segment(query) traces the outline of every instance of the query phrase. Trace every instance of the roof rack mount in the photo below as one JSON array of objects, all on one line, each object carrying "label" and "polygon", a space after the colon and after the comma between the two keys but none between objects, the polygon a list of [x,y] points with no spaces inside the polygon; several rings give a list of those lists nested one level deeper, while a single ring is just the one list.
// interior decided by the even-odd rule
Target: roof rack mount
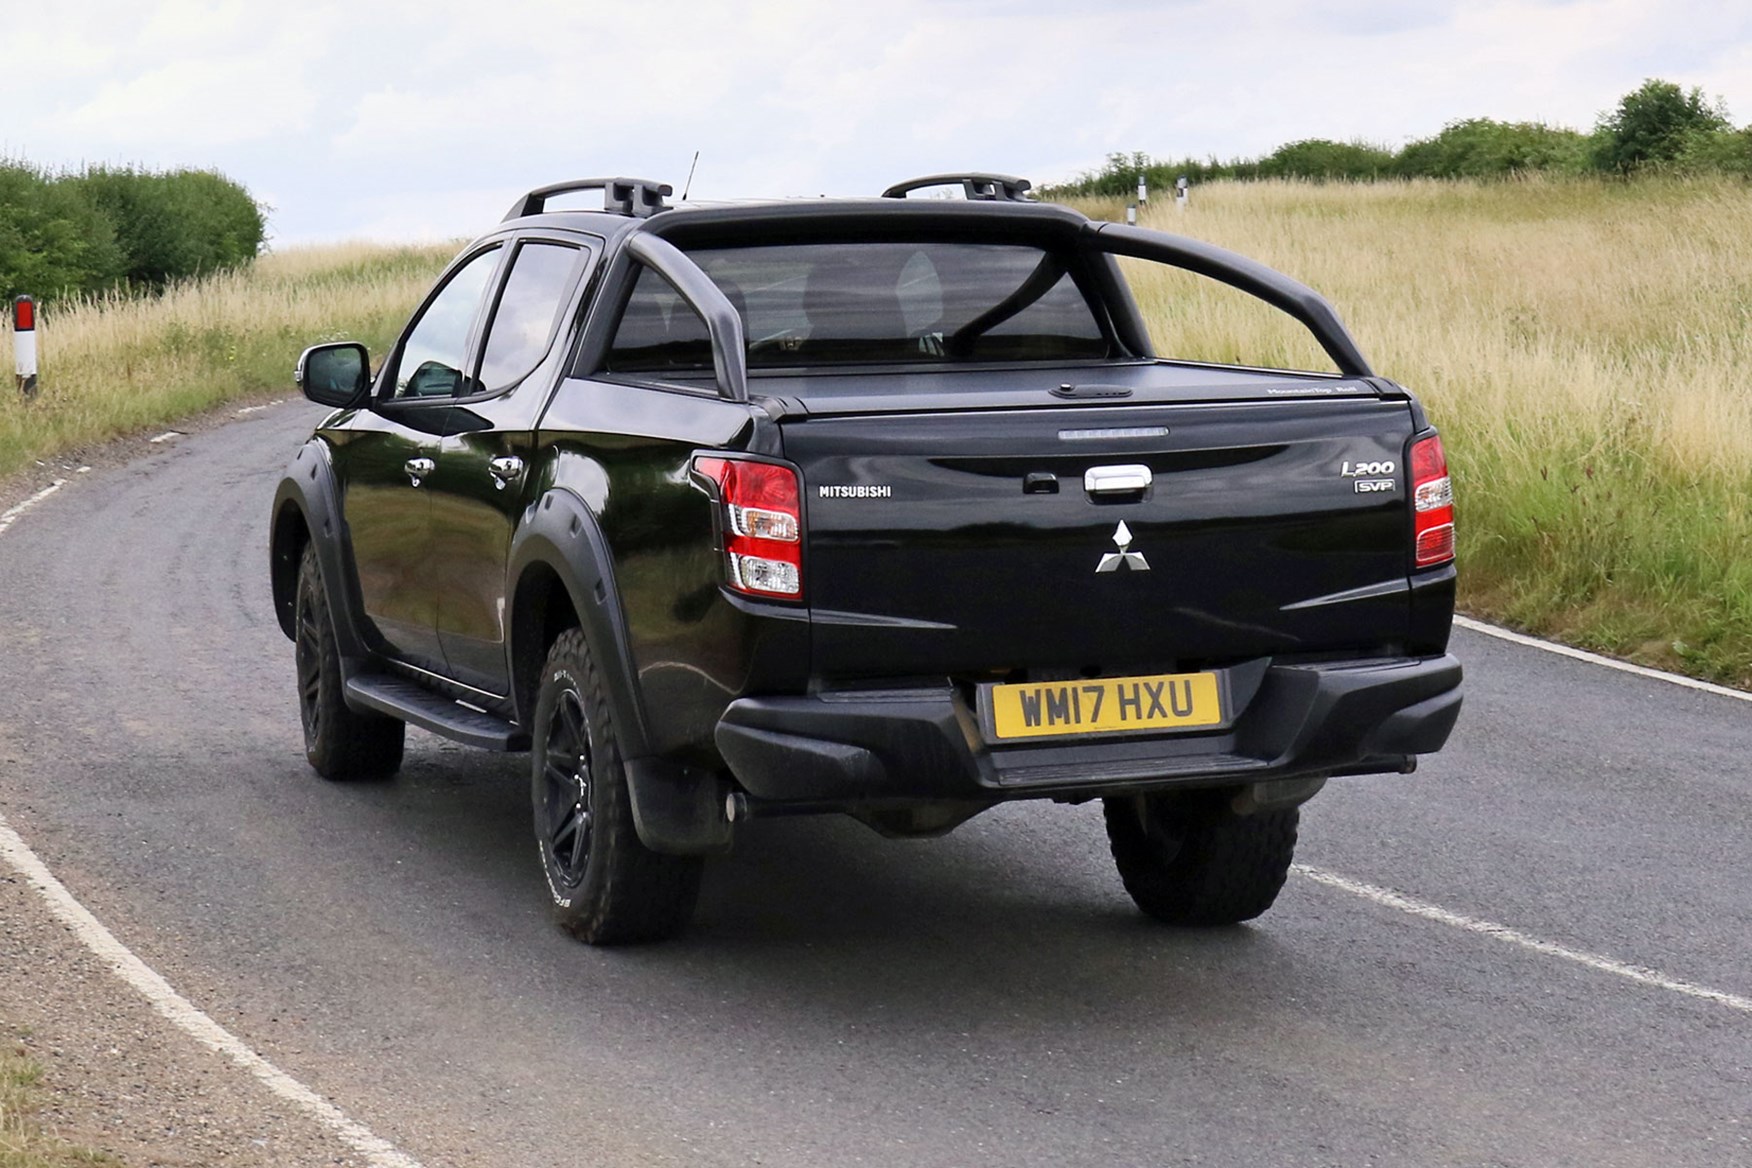
[{"label": "roof rack mount", "polygon": [[1034,201],[1025,194],[1034,187],[1030,180],[1014,176],[988,173],[969,173],[965,174],[939,174],[912,179],[890,186],[882,192],[882,197],[904,199],[910,191],[931,187],[961,185],[968,200],[1023,202]]},{"label": "roof rack mount", "polygon": [[604,212],[638,218],[647,218],[669,208],[663,199],[673,193],[672,185],[652,180],[622,177],[571,180],[552,184],[532,190],[515,202],[505,217],[507,221],[543,213],[548,199],[561,194],[586,190],[601,189],[604,193]]}]

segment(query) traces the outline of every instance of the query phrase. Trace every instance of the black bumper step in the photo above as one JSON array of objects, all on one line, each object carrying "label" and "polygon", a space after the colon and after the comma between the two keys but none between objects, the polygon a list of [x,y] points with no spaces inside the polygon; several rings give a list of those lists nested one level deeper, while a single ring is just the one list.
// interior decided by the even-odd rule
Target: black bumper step
[{"label": "black bumper step", "polygon": [[385,714],[467,745],[502,752],[520,752],[529,750],[529,735],[524,729],[494,715],[474,709],[401,678],[379,674],[368,674],[347,679],[345,686],[345,699],[351,708]]}]

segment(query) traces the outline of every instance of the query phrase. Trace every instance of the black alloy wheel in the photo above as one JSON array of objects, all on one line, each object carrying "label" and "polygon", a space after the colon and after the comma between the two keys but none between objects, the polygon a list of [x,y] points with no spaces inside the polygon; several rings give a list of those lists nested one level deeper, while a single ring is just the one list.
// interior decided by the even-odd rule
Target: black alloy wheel
[{"label": "black alloy wheel", "polygon": [[613,716],[593,654],[581,630],[571,628],[554,641],[539,680],[531,743],[534,826],[555,920],[578,939],[596,946],[658,940],[679,933],[691,916],[704,866],[700,857],[661,854],[648,849],[638,836]]},{"label": "black alloy wheel", "polygon": [[591,753],[587,720],[576,690],[567,688],[560,693],[548,721],[541,771],[545,785],[538,796],[537,829],[557,883],[567,889],[575,889],[584,879],[589,863],[592,831],[591,792]]},{"label": "black alloy wheel", "polygon": [[344,701],[340,657],[315,546],[308,543],[301,556],[295,596],[295,666],[301,719],[308,763],[324,778],[338,781],[389,776],[401,768],[406,725],[394,718],[351,710]]}]

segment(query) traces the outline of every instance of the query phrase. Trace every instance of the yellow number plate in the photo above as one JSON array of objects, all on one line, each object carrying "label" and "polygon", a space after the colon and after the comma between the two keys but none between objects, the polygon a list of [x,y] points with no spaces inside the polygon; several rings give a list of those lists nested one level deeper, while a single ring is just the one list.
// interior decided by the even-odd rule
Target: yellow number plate
[{"label": "yellow number plate", "polygon": [[1222,725],[1224,718],[1222,690],[1216,673],[1197,673],[995,685],[987,687],[987,705],[993,737],[1001,740],[1033,737],[1102,734],[1127,731],[1192,729]]}]

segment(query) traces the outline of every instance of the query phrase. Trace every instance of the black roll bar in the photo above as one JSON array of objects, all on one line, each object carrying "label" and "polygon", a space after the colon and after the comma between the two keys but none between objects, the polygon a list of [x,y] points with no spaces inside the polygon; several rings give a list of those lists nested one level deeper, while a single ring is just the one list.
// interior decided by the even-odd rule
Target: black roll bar
[{"label": "black roll bar", "polygon": [[1162,232],[1112,223],[1090,223],[1084,230],[1089,233],[1091,246],[1099,251],[1167,264],[1216,280],[1261,299],[1301,322],[1336,364],[1342,374],[1349,377],[1374,377],[1373,369],[1329,302],[1308,286],[1258,262],[1212,244]]},{"label": "black roll bar", "polygon": [[748,396],[745,339],[741,317],[720,288],[684,253],[664,239],[645,231],[638,231],[629,238],[626,246],[631,257],[658,272],[703,318],[707,326],[712,349],[715,377],[721,395],[734,402],[747,402]]}]

